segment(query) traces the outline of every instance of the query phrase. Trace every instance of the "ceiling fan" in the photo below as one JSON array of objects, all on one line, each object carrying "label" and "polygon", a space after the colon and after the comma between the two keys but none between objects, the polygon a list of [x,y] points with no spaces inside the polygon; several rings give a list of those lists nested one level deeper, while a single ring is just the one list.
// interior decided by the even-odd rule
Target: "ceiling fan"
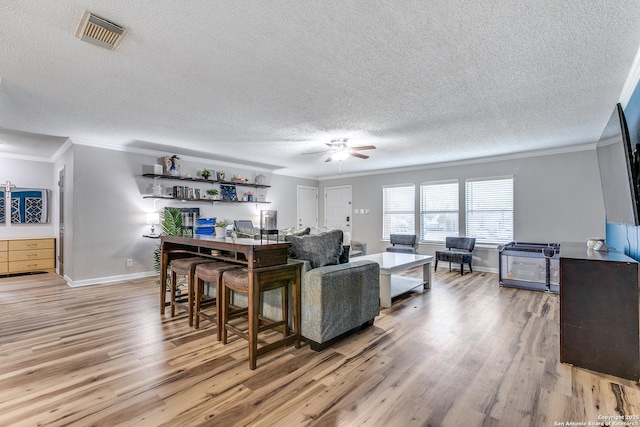
[{"label": "ceiling fan", "polygon": [[314,152],[302,153],[305,154],[330,153],[329,157],[324,162],[329,162],[335,160],[341,161],[347,159],[349,156],[364,159],[370,158],[368,156],[357,152],[360,151],[373,149],[377,148],[374,145],[350,147],[347,145],[348,139],[346,138],[341,138],[339,139],[333,139],[329,142],[324,144],[329,145],[329,150],[318,151]]}]

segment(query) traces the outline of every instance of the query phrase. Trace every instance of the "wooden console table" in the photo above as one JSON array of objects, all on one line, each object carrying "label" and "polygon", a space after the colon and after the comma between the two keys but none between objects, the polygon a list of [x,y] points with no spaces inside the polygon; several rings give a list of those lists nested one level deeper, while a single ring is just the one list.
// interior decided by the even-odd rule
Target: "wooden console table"
[{"label": "wooden console table", "polygon": [[560,361],[579,367],[636,381],[640,379],[640,323],[639,293],[640,271],[638,262],[619,252],[599,252],[588,250],[585,243],[571,243],[561,242],[560,249]]}]

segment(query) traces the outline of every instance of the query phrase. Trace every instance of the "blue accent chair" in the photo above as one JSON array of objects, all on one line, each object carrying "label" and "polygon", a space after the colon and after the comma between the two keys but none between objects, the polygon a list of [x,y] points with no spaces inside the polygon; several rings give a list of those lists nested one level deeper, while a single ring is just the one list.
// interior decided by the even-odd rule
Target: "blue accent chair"
[{"label": "blue accent chair", "polygon": [[473,273],[472,266],[472,252],[474,248],[476,240],[475,238],[461,237],[446,237],[445,244],[448,250],[444,251],[436,251],[436,260],[434,268],[434,272],[437,269],[438,261],[448,261],[450,270],[451,272],[451,264],[452,262],[460,264],[460,271],[462,276],[464,273],[464,264],[468,264],[470,272]]},{"label": "blue accent chair", "polygon": [[386,251],[391,252],[407,253],[414,254],[416,253],[417,237],[415,234],[390,234],[390,242],[392,246],[386,248]]}]

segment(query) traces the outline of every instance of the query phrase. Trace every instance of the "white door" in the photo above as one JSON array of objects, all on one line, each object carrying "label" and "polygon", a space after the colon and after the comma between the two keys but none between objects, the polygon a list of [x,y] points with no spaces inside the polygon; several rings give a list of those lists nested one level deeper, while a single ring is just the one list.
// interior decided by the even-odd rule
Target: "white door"
[{"label": "white door", "polygon": [[297,186],[297,200],[298,228],[314,227],[318,227],[318,189],[315,187]]},{"label": "white door", "polygon": [[340,187],[329,187],[325,189],[325,227],[337,229],[341,229],[342,231],[351,233],[351,186],[342,186]]},{"label": "white door", "polygon": [[64,278],[64,248],[65,218],[64,214],[65,204],[65,168],[63,167],[59,172],[58,188],[59,192],[58,200],[59,206],[59,216],[58,235],[58,274]]}]

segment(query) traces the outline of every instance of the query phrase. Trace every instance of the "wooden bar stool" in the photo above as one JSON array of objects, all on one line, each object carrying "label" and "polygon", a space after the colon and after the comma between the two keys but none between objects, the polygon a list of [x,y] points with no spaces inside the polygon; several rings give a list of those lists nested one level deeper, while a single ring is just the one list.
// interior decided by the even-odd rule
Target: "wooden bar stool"
[{"label": "wooden bar stool", "polygon": [[[222,336],[221,329],[221,295],[222,277],[224,272],[233,269],[241,268],[241,265],[219,261],[197,264],[195,271],[195,302],[194,313],[195,329],[199,328],[200,318],[207,320],[215,324],[217,328],[217,340],[220,341]],[[215,284],[215,296],[205,295],[204,290],[204,282]],[[205,312],[205,308],[209,307],[215,304],[215,313],[211,314]]]},{"label": "wooden bar stool", "polygon": [[[170,286],[170,295],[171,317],[175,317],[175,311],[176,307],[186,310],[188,314],[189,326],[193,325],[194,278],[196,265],[203,263],[210,262],[210,259],[199,257],[190,257],[188,258],[181,258],[172,260],[170,268],[171,273]],[[177,288],[177,275],[186,275],[188,278],[188,284],[187,299],[183,297],[179,299],[176,298]]]},{"label": "wooden bar stool", "polygon": [[[222,340],[225,345],[227,341],[227,330],[249,341],[249,365],[252,370],[256,368],[258,356],[279,347],[294,343],[296,348],[300,348],[300,332],[301,318],[300,289],[301,263],[291,262],[292,263],[269,267],[259,268],[251,270],[246,268],[230,270],[224,273],[222,279]],[[239,329],[229,323],[230,313],[230,297],[231,291],[248,294],[248,332]],[[282,320],[269,319],[260,315],[261,293],[275,289],[281,289]],[[283,335],[282,339],[270,343],[258,348],[258,333],[272,329],[281,329]],[[289,287],[291,283],[293,309],[294,331],[289,328]]]}]

